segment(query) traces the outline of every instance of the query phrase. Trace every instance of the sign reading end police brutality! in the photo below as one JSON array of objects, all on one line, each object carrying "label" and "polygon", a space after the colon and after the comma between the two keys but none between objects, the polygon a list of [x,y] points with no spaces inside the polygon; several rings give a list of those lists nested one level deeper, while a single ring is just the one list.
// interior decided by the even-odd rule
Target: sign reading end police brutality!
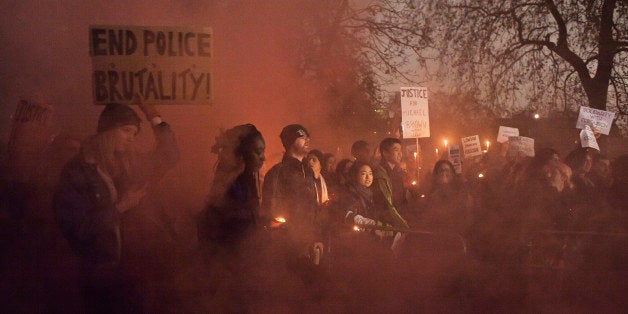
[{"label": "sign reading end police brutality!", "polygon": [[212,95],[210,66],[212,42],[212,32],[210,28],[167,27],[113,26],[89,26],[90,52],[93,69],[92,78],[94,101],[97,105],[110,102],[129,103],[137,92],[143,96],[145,101],[158,104],[211,104]]},{"label": "sign reading end police brutality!", "polygon": [[401,94],[402,126],[403,134],[403,138],[417,138],[430,137],[429,121],[427,88],[423,87],[401,87]]}]

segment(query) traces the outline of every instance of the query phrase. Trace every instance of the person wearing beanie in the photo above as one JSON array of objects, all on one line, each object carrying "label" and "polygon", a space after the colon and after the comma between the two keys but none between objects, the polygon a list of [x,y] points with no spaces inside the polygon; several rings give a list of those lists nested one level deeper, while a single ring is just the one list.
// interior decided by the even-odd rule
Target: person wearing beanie
[{"label": "person wearing beanie", "polygon": [[304,126],[297,124],[291,124],[284,127],[279,136],[286,151],[280,163],[276,164],[266,173],[262,189],[262,214],[269,218],[282,217],[286,219],[289,238],[288,259],[297,256],[305,256],[315,248],[322,247],[320,230],[316,223],[317,207],[317,194],[314,186],[309,183],[306,176],[307,166],[304,162],[309,151],[310,134]]},{"label": "person wearing beanie", "polygon": [[130,298],[129,283],[122,274],[120,261],[123,244],[121,234],[121,227],[123,219],[128,216],[127,212],[138,206],[146,194],[149,185],[163,176],[165,172],[176,164],[179,158],[179,152],[174,135],[169,125],[162,121],[160,115],[154,107],[143,103],[138,96],[133,100],[151,123],[157,146],[149,156],[141,156],[131,149],[140,130],[141,120],[137,113],[129,106],[117,103],[106,104],[99,118],[95,134],[82,143],[79,153],[66,164],[60,175],[53,199],[53,208],[57,222],[72,251],[79,256],[83,266],[82,281],[86,308],[98,312],[137,312],[139,305]]}]

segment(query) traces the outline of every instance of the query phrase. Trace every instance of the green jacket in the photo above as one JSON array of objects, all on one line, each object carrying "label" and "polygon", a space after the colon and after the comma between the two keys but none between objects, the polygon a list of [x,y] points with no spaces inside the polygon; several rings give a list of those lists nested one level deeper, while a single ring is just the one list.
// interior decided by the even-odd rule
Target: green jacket
[{"label": "green jacket", "polygon": [[385,209],[380,215],[380,219],[384,222],[392,225],[397,228],[409,228],[407,221],[401,216],[393,204],[392,195],[392,186],[391,181],[385,169],[380,165],[375,165],[373,168],[373,179],[374,181],[372,186],[373,190],[373,196],[376,207],[380,209]]}]

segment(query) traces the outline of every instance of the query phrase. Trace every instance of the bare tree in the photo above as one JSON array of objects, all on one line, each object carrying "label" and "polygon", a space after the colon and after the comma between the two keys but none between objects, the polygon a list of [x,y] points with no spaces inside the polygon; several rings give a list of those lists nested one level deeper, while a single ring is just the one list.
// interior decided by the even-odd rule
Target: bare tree
[{"label": "bare tree", "polygon": [[[368,50],[382,51],[381,42],[396,46],[396,52],[410,52],[417,56],[417,63],[409,72],[421,72],[423,78],[433,82],[437,81],[450,92],[470,94],[496,112],[505,114],[524,109],[573,110],[582,105],[604,110],[611,110],[625,116],[628,110],[628,2],[624,0],[443,0],[382,0],[373,3],[356,12],[354,20],[372,37]],[[386,64],[399,70],[400,64]],[[390,52],[392,48],[385,48],[384,52]]]},{"label": "bare tree", "polygon": [[366,56],[364,49],[367,42],[358,36],[361,29],[355,27],[351,19],[353,12],[348,1],[324,0],[300,0],[302,18],[300,34],[304,34],[298,46],[300,59],[299,67],[304,77],[320,85],[324,93],[325,100],[332,105],[329,115],[332,120],[337,122],[339,117],[347,117],[343,122],[343,126],[354,131],[373,131],[385,129],[386,118],[381,108],[386,99],[386,94],[381,88],[381,77],[374,69]]}]

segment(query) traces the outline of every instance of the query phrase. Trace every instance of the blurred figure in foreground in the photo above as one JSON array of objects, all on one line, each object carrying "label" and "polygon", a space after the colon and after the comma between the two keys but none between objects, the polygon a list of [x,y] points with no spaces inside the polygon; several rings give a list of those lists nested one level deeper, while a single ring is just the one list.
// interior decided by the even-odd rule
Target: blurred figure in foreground
[{"label": "blurred figure in foreground", "polygon": [[206,279],[214,296],[214,305],[216,310],[234,312],[246,311],[247,302],[245,298],[249,295],[255,271],[258,258],[255,254],[262,225],[259,212],[261,185],[259,171],[265,160],[265,143],[262,135],[253,124],[245,124],[236,126],[221,133],[212,148],[212,152],[218,155],[216,168],[207,204],[198,223],[198,237],[208,263],[209,275]]},{"label": "blurred figure in foreground", "polygon": [[260,182],[259,171],[265,160],[265,143],[261,133],[251,123],[234,127],[219,135],[211,151],[219,155],[207,205],[199,225],[199,241],[208,241],[224,248],[234,249],[244,240],[251,235],[259,223],[260,191]]},{"label": "blurred figure in foreground", "polygon": [[85,307],[86,312],[107,313],[123,313],[141,311],[140,297],[132,295],[134,291],[132,282],[123,273],[120,265],[123,242],[120,229],[125,213],[139,205],[146,193],[147,185],[159,179],[178,161],[179,153],[173,132],[153,106],[144,104],[136,97],[136,101],[152,127],[157,145],[150,156],[139,156],[132,152],[132,146],[139,131],[141,119],[131,107],[117,103],[110,103],[105,106],[98,120],[97,134],[90,137],[82,143],[79,154],[69,161],[60,174],[59,183],[54,195],[53,206],[58,224],[73,251],[80,256],[83,268],[82,273]]},{"label": "blurred figure in foreground", "polygon": [[421,225],[430,230],[444,232],[466,236],[469,227],[471,223],[472,207],[472,200],[459,175],[456,175],[453,164],[447,160],[439,160],[435,165],[432,174],[430,187],[427,196],[426,205],[422,212],[420,217]]}]

